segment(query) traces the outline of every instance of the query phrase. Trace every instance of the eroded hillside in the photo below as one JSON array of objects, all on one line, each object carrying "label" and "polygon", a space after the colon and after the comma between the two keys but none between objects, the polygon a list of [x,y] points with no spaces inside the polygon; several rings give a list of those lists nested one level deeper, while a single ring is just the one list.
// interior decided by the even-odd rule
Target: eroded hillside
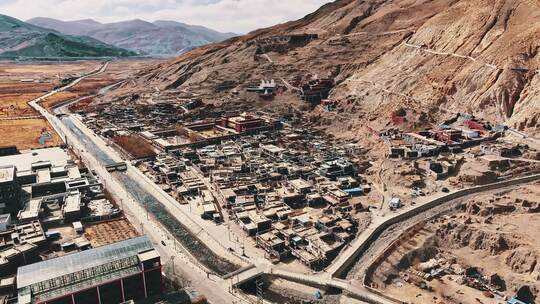
[{"label": "eroded hillside", "polygon": [[[537,85],[540,80],[539,70],[538,40],[540,24],[540,12],[538,2],[522,0],[434,0],[358,1],[342,0],[327,5],[300,20],[256,31],[244,36],[194,50],[174,60],[141,72],[133,80],[111,93],[108,99],[140,98],[146,93],[173,94],[179,90],[200,94],[208,103],[242,109],[255,107],[282,110],[299,109],[315,125],[346,137],[361,139],[367,125],[374,129],[381,129],[389,124],[392,111],[403,109],[416,121],[413,126],[429,125],[454,112],[468,112],[522,129],[534,132],[539,124],[540,108]],[[334,78],[336,84],[329,97],[338,101],[337,112],[329,113],[303,103],[297,95],[295,87],[307,74]],[[281,83],[283,88],[273,101],[261,101],[257,95],[244,93],[248,84],[264,79],[273,79]],[[307,33],[319,35],[306,41],[283,42],[282,36]]]}]

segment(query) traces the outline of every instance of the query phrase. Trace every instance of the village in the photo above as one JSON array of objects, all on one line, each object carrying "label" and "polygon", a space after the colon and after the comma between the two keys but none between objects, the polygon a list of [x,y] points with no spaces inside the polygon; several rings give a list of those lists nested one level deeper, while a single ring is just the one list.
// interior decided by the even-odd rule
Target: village
[{"label": "village", "polygon": [[[179,204],[185,204],[204,218],[217,224],[232,221],[266,253],[269,259],[275,262],[293,257],[312,268],[323,267],[336,256],[340,249],[354,238],[359,229],[369,224],[369,217],[361,197],[370,194],[370,185],[359,173],[364,160],[356,158],[362,148],[351,144],[333,145],[321,136],[313,134],[306,130],[284,128],[280,122],[269,118],[243,113],[237,116],[227,117],[219,119],[180,124],[171,130],[149,130],[134,132],[119,130],[117,134],[110,134],[110,128],[101,129],[103,135],[111,135],[111,141],[115,146],[115,136],[136,136],[138,141],[144,141],[157,151],[153,155],[131,160],[140,170],[177,200]],[[119,143],[119,148],[129,156],[132,149]]]},{"label": "village", "polygon": [[[16,269],[31,262],[44,263],[85,255],[97,252],[141,245],[137,258],[140,263],[158,258],[157,254],[145,254],[157,245],[168,273],[167,284],[182,284],[184,296],[194,300],[205,298],[183,281],[187,274],[175,275],[174,257],[182,252],[184,261],[196,264],[208,276],[247,278],[229,289],[240,288],[247,294],[265,273],[259,269],[268,263],[275,270],[303,274],[338,273],[335,266],[351,263],[350,269],[340,270],[340,275],[364,286],[399,294],[401,289],[427,297],[439,289],[430,280],[445,278],[448,273],[462,286],[468,286],[465,296],[481,295],[488,298],[513,299],[514,294],[505,292],[487,281],[486,276],[454,271],[446,261],[453,257],[445,253],[427,255],[409,267],[396,269],[394,260],[412,254],[399,247],[411,240],[423,240],[423,225],[431,225],[429,212],[421,213],[424,206],[463,191],[527,178],[540,170],[539,153],[535,144],[519,131],[466,113],[451,113],[440,123],[411,128],[415,118],[403,109],[390,113],[386,127],[380,130],[367,127],[373,141],[370,145],[339,138],[311,125],[308,118],[262,108],[255,111],[234,110],[234,106],[213,107],[206,97],[174,90],[162,95],[154,92],[126,102],[97,103],[71,99],[42,103],[52,114],[50,120],[55,130],[60,123],[65,144],[20,151],[14,146],[2,147],[0,161],[5,188],[12,196],[1,216],[0,234],[2,238],[0,289],[29,301],[67,293],[63,284],[52,286],[54,279],[43,275],[43,281],[20,285],[15,283],[39,265],[14,275]],[[270,104],[287,90],[294,92],[294,100],[311,109],[339,117],[339,103],[328,98],[335,80],[310,74],[290,80],[261,79],[246,86],[242,92],[222,86],[231,93],[224,102],[232,104],[244,94]],[[420,224],[412,228],[405,225],[397,226],[395,236],[366,240],[365,235],[400,216],[418,213]],[[352,255],[365,243],[380,247],[387,239],[391,245],[365,264]],[[160,288],[129,296],[143,299],[160,294],[165,285],[157,284]],[[131,278],[111,268],[111,274],[126,282]],[[364,276],[356,277],[358,267],[366,267]],[[37,144],[44,146],[51,141],[40,137]],[[155,240],[152,247],[144,235],[149,234]],[[456,261],[461,265],[474,268],[474,264]],[[384,270],[386,277],[381,278],[376,270]],[[203,256],[193,257],[194,252],[205,252]],[[108,258],[101,263],[114,263]],[[123,186],[127,194],[119,194]]]},{"label": "village", "polygon": [[[189,111],[204,107],[204,100],[193,98],[171,103],[156,103],[152,106],[116,105],[80,113],[84,122],[162,189],[181,205],[188,206],[191,212],[216,225],[227,225],[230,231],[237,231],[273,263],[297,261],[308,269],[317,270],[326,268],[347,245],[369,225],[374,217],[383,217],[405,206],[414,205],[419,197],[456,190],[468,183],[475,185],[502,180],[512,172],[529,172],[523,168],[538,170],[537,163],[518,162],[519,158],[536,158],[538,151],[526,145],[506,142],[502,139],[509,130],[503,126],[490,124],[469,114],[460,113],[435,127],[417,132],[404,132],[397,128],[389,128],[377,134],[380,142],[387,146],[387,164],[399,174],[402,166],[418,172],[402,177],[385,177],[382,186],[373,166],[374,161],[360,145],[337,140],[273,114],[260,111],[255,113],[223,113],[205,112],[207,117],[198,115],[195,121]],[[272,81],[262,81],[259,86],[247,87],[247,91],[264,99],[277,92],[279,85]],[[326,111],[332,111],[335,103],[328,100],[326,95],[318,93],[317,97],[305,97],[305,102],[323,105]],[[467,176],[459,169],[473,164],[481,176],[476,179]],[[392,120],[400,120],[400,116],[393,116]]]},{"label": "village", "polygon": [[527,1],[402,1],[306,0],[268,3],[261,1],[147,1],[140,4],[74,0],[60,9],[46,11],[50,3],[15,0],[0,2],[0,176],[0,304],[268,304],[272,303],[341,304],[534,304],[540,302],[540,138],[538,23],[538,3]]}]

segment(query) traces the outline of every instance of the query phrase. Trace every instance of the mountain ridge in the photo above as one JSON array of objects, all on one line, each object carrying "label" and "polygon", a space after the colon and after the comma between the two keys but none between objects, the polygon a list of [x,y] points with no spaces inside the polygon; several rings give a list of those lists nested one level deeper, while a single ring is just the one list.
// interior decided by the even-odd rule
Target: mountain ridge
[{"label": "mountain ridge", "polygon": [[190,25],[174,21],[161,20],[153,22],[137,19],[108,23],[101,23],[91,19],[68,21],[63,21],[51,18],[38,17],[27,20],[30,23],[42,27],[50,29],[67,34],[88,36],[106,43],[147,55],[165,56],[176,55],[186,50],[202,45],[219,41],[224,40],[236,35],[233,33],[222,33],[200,26]]},{"label": "mountain ridge", "polygon": [[56,31],[29,24],[15,18],[5,15],[0,15],[0,57],[9,58],[25,57],[32,58],[54,58],[111,57],[123,57],[136,55],[135,53],[106,44],[89,37],[83,37],[63,34]]}]

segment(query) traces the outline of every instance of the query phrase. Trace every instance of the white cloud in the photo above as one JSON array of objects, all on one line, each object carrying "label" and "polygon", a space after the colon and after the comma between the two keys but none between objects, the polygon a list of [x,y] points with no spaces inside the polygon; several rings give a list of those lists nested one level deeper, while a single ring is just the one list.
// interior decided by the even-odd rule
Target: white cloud
[{"label": "white cloud", "polygon": [[171,20],[206,26],[221,31],[227,31],[243,33],[259,28],[300,18],[314,11],[329,0],[194,0],[37,0],[0,0],[0,12],[23,20],[35,17],[47,17],[67,20],[86,19],[90,18],[103,22],[113,22],[138,18],[149,21],[162,20]]}]

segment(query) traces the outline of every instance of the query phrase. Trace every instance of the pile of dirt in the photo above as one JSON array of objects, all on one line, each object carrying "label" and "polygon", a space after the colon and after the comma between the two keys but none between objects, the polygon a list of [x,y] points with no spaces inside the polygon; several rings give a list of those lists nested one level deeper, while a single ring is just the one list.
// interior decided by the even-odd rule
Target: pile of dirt
[{"label": "pile of dirt", "polygon": [[425,170],[421,169],[419,163],[415,161],[416,162],[397,162],[393,164],[392,170],[387,170],[381,177],[386,181],[391,181],[394,185],[403,187],[408,188],[412,188],[416,187],[423,188],[425,187]]},{"label": "pile of dirt", "polygon": [[408,268],[419,264],[424,263],[436,257],[437,253],[439,252],[438,249],[439,246],[435,237],[431,237],[426,240],[422,245],[408,252],[402,257],[397,266],[397,270],[404,270]]},{"label": "pile of dirt", "polygon": [[534,274],[536,280],[540,280],[540,254],[532,252],[527,249],[523,248],[518,248],[510,253],[505,257],[505,262],[511,269],[517,273],[524,274]]},{"label": "pile of dirt", "polygon": [[492,171],[486,170],[469,170],[471,171],[465,170],[461,170],[461,174],[456,179],[452,179],[451,183],[455,184],[482,185],[491,183],[496,182],[498,178],[498,174]]},{"label": "pile of dirt", "polygon": [[471,222],[471,218],[467,218],[464,223],[460,220],[448,222],[440,225],[436,233],[436,234],[442,243],[451,248],[457,248],[468,247],[474,250],[484,250],[488,252],[492,255],[497,255],[505,251],[518,246],[514,241],[510,235],[505,235],[498,232],[493,232],[471,229],[467,224]]}]

